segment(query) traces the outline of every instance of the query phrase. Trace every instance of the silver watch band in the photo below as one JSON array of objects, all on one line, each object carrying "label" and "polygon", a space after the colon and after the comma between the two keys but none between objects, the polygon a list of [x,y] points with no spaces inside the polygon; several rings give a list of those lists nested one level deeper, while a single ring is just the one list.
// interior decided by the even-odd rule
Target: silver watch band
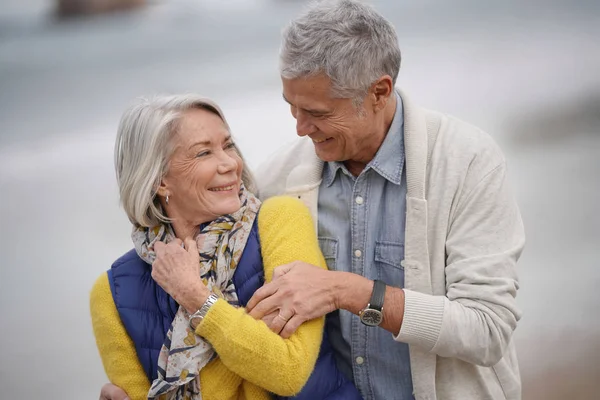
[{"label": "silver watch band", "polygon": [[205,317],[208,312],[208,311],[213,304],[215,304],[218,299],[218,297],[214,294],[210,294],[200,309],[199,309],[189,317],[188,321],[189,321],[190,325],[194,319],[199,319],[198,323]]}]

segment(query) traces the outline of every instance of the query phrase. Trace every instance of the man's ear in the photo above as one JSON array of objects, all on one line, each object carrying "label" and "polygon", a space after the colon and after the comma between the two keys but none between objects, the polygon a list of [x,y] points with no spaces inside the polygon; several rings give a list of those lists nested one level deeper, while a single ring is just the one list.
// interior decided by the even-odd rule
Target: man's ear
[{"label": "man's ear", "polygon": [[388,75],[384,75],[372,84],[370,92],[373,100],[373,111],[376,112],[383,110],[387,104],[389,98],[393,95],[394,91],[394,86],[392,78]]}]

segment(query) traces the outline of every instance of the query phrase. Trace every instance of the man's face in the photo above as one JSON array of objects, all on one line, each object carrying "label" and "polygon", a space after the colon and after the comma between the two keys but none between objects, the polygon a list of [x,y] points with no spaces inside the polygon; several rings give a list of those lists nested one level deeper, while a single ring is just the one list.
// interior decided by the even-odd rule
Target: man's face
[{"label": "man's face", "polygon": [[288,79],[282,78],[284,100],[290,104],[291,113],[297,122],[297,134],[302,137],[307,136],[312,140],[318,157],[324,161],[353,161],[366,163],[373,158],[379,144],[372,145],[373,139],[371,135],[373,115],[367,104],[369,96],[367,96],[361,112],[353,105],[352,99],[331,98],[331,86],[330,79],[323,75],[313,77],[307,78]]}]

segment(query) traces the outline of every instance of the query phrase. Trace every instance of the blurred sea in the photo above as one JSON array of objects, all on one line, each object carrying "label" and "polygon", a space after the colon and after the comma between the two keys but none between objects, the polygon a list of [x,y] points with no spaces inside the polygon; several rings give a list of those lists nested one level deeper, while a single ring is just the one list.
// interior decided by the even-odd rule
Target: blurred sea
[{"label": "blurred sea", "polygon": [[[220,102],[250,166],[256,167],[264,157],[295,136],[295,124],[282,98],[276,62],[280,30],[306,3],[292,0],[156,1],[136,11],[62,20],[52,16],[53,3],[46,0],[2,0],[0,6],[0,214],[2,225],[0,245],[0,389],[1,399],[30,398],[75,399],[96,398],[106,378],[96,349],[89,319],[88,293],[96,277],[131,246],[128,220],[119,208],[112,162],[112,148],[120,113],[135,97],[157,93],[199,92]],[[600,1],[481,2],[474,0],[381,1],[372,3],[395,24],[404,56],[398,84],[421,105],[456,115],[491,133],[503,148],[526,226],[528,243],[519,265],[521,284],[518,299],[525,313],[515,335],[524,383],[524,399],[596,399],[600,390],[600,268],[594,267],[600,255],[599,206],[600,197]]]}]

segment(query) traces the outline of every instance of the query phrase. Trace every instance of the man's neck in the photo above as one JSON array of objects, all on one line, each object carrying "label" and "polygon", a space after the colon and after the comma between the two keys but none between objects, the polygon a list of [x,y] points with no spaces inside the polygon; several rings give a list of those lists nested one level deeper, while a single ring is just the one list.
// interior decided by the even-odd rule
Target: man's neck
[{"label": "man's neck", "polygon": [[396,93],[394,92],[383,111],[383,123],[377,127],[375,132],[372,136],[378,142],[374,143],[373,149],[366,158],[359,160],[348,160],[344,162],[344,164],[348,170],[353,176],[357,177],[375,157],[379,149],[383,143],[394,119],[397,103]]}]

